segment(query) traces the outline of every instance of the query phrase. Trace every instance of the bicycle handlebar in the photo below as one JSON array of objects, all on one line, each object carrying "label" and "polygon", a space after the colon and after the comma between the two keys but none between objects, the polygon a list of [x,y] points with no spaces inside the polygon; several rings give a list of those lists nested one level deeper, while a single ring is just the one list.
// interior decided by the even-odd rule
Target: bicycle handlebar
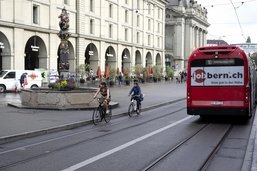
[{"label": "bicycle handlebar", "polygon": [[131,95],[131,97],[140,97],[140,95]]}]

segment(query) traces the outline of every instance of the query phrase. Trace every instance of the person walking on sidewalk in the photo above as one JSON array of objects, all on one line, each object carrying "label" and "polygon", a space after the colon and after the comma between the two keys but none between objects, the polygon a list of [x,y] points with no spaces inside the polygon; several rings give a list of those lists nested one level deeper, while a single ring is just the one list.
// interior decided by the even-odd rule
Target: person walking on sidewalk
[{"label": "person walking on sidewalk", "polygon": [[131,97],[134,98],[137,102],[137,111],[139,114],[139,107],[141,104],[141,97],[142,99],[141,89],[139,85],[137,80],[134,81],[134,86],[132,88],[129,93],[129,97],[132,93],[133,96]]},{"label": "person walking on sidewalk", "polygon": [[20,84],[21,88],[24,88],[25,84],[25,83],[27,80],[26,81],[27,73],[23,73],[20,78]]},{"label": "person walking on sidewalk", "polygon": [[106,111],[107,115],[109,112],[109,103],[111,98],[110,91],[106,84],[106,82],[101,82],[97,91],[94,96],[95,99],[96,97],[100,92],[101,96],[101,100],[103,103],[104,109],[105,107]]}]

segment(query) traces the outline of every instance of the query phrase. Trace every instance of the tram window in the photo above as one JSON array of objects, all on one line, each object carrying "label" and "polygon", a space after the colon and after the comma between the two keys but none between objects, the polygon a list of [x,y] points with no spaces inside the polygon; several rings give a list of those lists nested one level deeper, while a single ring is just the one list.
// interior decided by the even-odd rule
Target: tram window
[{"label": "tram window", "polygon": [[236,58],[231,58],[229,59],[197,59],[192,61],[191,63],[191,67],[200,67],[217,66],[244,66],[244,61],[242,59]]}]

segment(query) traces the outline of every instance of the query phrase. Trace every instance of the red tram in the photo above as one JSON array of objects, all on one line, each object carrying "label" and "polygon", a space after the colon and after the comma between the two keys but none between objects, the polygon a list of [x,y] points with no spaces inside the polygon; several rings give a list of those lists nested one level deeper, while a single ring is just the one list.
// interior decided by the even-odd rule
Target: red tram
[{"label": "red tram", "polygon": [[187,113],[190,115],[198,115],[202,116],[211,115],[236,115],[243,116],[250,118],[255,107],[256,95],[256,72],[254,63],[239,46],[211,46],[209,47],[201,47],[193,51],[188,60],[187,81]]}]

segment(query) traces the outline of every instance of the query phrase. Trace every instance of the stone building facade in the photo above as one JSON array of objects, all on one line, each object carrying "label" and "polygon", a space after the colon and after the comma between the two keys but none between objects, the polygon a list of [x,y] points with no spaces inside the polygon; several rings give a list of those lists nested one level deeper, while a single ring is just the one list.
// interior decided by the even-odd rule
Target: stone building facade
[{"label": "stone building facade", "polygon": [[28,69],[43,68],[49,70],[53,69],[58,70],[58,60],[60,53],[60,40],[57,35],[59,31],[59,16],[64,7],[69,13],[69,31],[70,35],[68,44],[69,50],[69,72],[76,72],[76,68],[81,64],[88,63],[95,73],[99,66],[103,74],[106,66],[110,66],[116,69],[118,68],[122,71],[125,67],[133,71],[134,66],[138,64],[144,67],[158,65],[164,67],[165,63],[164,59],[165,53],[164,49],[165,39],[165,7],[167,4],[167,0],[18,0],[0,0],[0,69]]},{"label": "stone building facade", "polygon": [[170,66],[176,69],[177,73],[186,69],[187,65],[187,61],[190,54],[194,49],[201,46],[205,46],[207,43],[207,29],[210,25],[207,21],[207,10],[195,1],[193,0],[170,0],[166,7],[166,11],[165,42],[165,47],[166,51],[165,56],[165,62],[166,66]]}]

